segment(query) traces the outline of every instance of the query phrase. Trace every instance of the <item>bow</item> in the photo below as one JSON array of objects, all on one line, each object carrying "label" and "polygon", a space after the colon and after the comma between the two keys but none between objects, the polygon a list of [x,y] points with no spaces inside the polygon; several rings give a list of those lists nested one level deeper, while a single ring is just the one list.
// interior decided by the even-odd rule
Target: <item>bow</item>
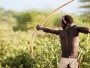
[{"label": "bow", "polygon": [[[70,0],[70,1],[57,8],[50,13],[40,25],[42,26],[46,21],[47,19],[48,21],[48,19],[53,13],[61,8],[66,5],[72,2],[73,1],[75,0]],[[34,53],[33,48],[33,43],[36,35],[38,31],[39,30],[36,30],[32,39],[30,45],[30,54],[32,58],[34,58],[34,54],[33,56]]]}]

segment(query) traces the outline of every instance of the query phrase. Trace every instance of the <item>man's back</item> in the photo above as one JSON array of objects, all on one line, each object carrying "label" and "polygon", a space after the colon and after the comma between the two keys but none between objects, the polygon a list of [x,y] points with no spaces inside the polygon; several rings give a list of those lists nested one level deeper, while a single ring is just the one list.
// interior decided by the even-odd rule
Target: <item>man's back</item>
[{"label": "man's back", "polygon": [[62,30],[59,35],[60,37],[61,43],[62,53],[62,57],[77,57],[78,53],[77,55],[78,51],[79,41],[77,27],[76,29],[76,25],[75,25],[73,26],[72,26],[67,29]]}]

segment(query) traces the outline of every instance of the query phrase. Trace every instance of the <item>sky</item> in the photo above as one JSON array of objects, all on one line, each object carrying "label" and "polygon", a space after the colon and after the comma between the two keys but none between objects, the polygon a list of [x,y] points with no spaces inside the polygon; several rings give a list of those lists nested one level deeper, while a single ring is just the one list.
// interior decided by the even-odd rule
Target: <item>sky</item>
[{"label": "sky", "polygon": [[[5,9],[6,10],[13,10],[20,11],[24,11],[32,9],[44,10],[45,8],[49,9],[50,8],[55,9],[60,6],[69,1],[71,0],[0,0],[0,7]],[[78,8],[79,10],[78,6],[79,8],[79,2],[76,0],[67,5],[61,8],[60,10],[68,13],[78,13]]]}]

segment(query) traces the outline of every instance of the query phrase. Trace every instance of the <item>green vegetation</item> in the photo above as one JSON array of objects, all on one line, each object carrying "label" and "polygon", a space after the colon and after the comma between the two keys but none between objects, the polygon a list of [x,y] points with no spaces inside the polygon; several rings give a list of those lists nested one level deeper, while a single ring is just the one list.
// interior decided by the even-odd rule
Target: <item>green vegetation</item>
[{"label": "green vegetation", "polygon": [[[32,38],[33,34],[35,30],[35,26],[38,24],[39,24],[46,18],[50,11],[49,10],[45,11],[29,10],[31,11],[22,12],[18,12],[10,10],[9,11],[5,11],[5,10],[1,8],[0,11],[0,68],[57,68],[58,66],[59,61],[61,56],[61,51],[59,39],[56,35],[46,34],[45,33],[40,31],[37,36],[33,45],[34,45],[34,54],[35,58],[34,59],[30,57],[30,42]],[[81,54],[83,57],[81,65],[81,68],[90,68],[90,43],[89,45],[90,39],[90,34],[86,35],[85,34],[81,34],[79,35],[80,39],[80,43],[79,54]],[[59,25],[61,17],[67,13],[59,12],[54,14],[47,20],[47,21],[44,25],[44,26],[53,28],[57,29],[61,29],[60,25]],[[81,26],[85,26],[90,27],[90,24],[87,20],[83,21],[83,18],[80,18],[82,17],[74,14],[70,14],[74,17],[75,23],[76,24]]]},{"label": "green vegetation", "polygon": [[80,9],[84,9],[84,10],[80,12],[84,14],[81,15],[83,19],[83,21],[87,21],[90,22],[90,0],[77,0],[83,4],[80,6]]}]

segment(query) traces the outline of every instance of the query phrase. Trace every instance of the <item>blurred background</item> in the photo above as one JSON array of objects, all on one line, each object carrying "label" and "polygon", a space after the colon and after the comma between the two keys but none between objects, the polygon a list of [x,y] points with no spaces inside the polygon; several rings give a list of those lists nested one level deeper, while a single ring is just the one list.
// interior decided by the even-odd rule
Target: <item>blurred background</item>
[{"label": "blurred background", "polygon": [[[34,59],[30,57],[30,43],[32,39],[34,33],[36,29],[36,25],[41,24],[44,19],[55,9],[60,6],[69,1],[70,0],[61,0],[63,1],[57,0],[0,0],[0,68],[56,68],[58,67],[58,63],[60,59],[61,55],[61,50],[59,41],[59,37],[49,34],[45,34],[44,32],[40,31],[38,33],[34,43],[34,54],[35,58]],[[76,0],[63,7],[57,11],[47,20],[43,26],[55,29],[62,29],[60,25],[60,21],[63,15],[67,14],[71,15],[74,19],[74,23],[79,26],[83,26],[88,27],[90,28],[90,0]],[[90,43],[89,45],[90,38],[90,34],[84,34],[80,33],[79,38],[80,38],[80,42],[79,55],[82,55],[83,59],[82,58],[81,68],[90,68]]]}]

